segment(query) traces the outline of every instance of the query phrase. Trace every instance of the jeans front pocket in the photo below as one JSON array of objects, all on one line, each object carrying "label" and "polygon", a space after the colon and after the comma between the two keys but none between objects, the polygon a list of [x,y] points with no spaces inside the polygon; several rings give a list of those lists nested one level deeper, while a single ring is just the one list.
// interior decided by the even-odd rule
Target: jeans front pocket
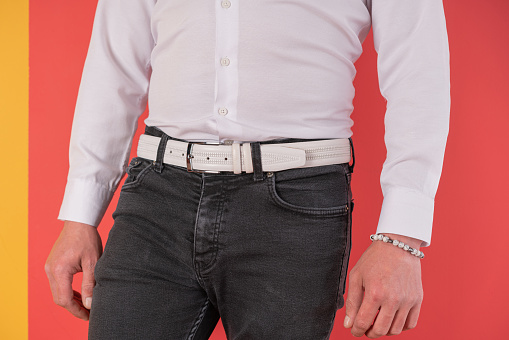
[{"label": "jeans front pocket", "polygon": [[140,157],[134,157],[129,164],[126,170],[127,177],[121,189],[123,190],[136,187],[140,184],[144,176],[152,169],[153,165],[153,161],[151,160]]},{"label": "jeans front pocket", "polygon": [[292,169],[274,173],[269,175],[268,182],[270,194],[273,203],[283,208],[297,212],[319,216],[344,215],[348,213],[348,206],[349,184],[347,180],[345,166],[342,164],[331,165],[309,168]]}]

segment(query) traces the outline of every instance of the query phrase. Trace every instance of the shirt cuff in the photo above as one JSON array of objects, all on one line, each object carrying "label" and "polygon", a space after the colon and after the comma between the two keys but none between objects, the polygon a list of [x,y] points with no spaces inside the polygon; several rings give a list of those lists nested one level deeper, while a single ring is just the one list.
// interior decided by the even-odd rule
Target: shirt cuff
[{"label": "shirt cuff", "polygon": [[385,194],[376,233],[392,233],[415,238],[424,241],[421,247],[426,247],[430,245],[434,210],[434,199],[426,195],[419,192],[404,188],[393,188]]},{"label": "shirt cuff", "polygon": [[113,196],[114,192],[110,191],[107,187],[93,181],[77,180],[72,180],[67,182],[63,200],[57,220],[66,220],[84,223],[97,227],[102,219]]}]

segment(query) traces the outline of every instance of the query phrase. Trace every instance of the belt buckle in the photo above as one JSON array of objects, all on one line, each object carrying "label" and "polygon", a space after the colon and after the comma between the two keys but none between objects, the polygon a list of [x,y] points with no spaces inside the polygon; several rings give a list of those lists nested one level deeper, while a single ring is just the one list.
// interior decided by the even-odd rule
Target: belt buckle
[{"label": "belt buckle", "polygon": [[188,145],[186,155],[186,161],[187,171],[190,172],[200,173],[204,173],[206,171],[200,170],[195,170],[192,168],[192,164],[191,160],[195,157],[192,154],[192,150],[194,145],[197,144],[201,145],[203,144],[207,144],[204,142],[188,142]]},{"label": "belt buckle", "polygon": [[186,164],[187,170],[188,172],[201,173],[218,173],[218,171],[208,170],[197,170],[193,169],[192,165],[192,161],[191,161],[194,157],[192,154],[192,150],[194,146],[194,145],[198,144],[199,145],[209,144],[216,145],[228,145],[232,144],[232,141],[228,140],[227,140],[223,142],[213,143],[215,142],[188,142],[188,145],[186,153]]}]

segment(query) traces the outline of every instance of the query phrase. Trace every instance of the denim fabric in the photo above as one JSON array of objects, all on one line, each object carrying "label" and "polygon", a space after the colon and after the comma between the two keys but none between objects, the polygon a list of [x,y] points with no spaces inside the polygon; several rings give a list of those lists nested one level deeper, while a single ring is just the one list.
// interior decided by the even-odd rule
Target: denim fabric
[{"label": "denim fabric", "polygon": [[228,339],[329,339],[336,311],[344,305],[343,297],[351,244],[351,216],[353,205],[350,186],[352,168],[348,163],[262,174],[261,180],[254,180],[254,174],[210,173],[192,173],[183,168],[157,162],[135,156],[126,170],[128,176],[121,189],[119,201],[113,216],[114,220],[104,251],[95,268],[95,285],[89,325],[89,339],[208,339],[221,316]]}]

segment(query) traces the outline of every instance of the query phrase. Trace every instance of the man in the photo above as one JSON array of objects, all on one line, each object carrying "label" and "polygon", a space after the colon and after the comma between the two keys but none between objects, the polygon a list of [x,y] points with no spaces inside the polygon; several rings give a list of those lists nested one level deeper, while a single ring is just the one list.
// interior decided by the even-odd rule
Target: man
[{"label": "man", "polygon": [[[346,306],[345,326],[356,336],[380,337],[416,327],[423,296],[419,248],[430,244],[434,199],[442,167],[449,117],[449,50],[442,0],[399,1],[395,0],[251,1],[225,0],[208,1],[102,0],[98,3],[92,35],[78,96],[71,137],[69,177],[59,219],[66,223],[50,254],[45,267],[55,302],[83,320],[90,318],[89,339],[207,339],[221,316],[228,339],[328,339],[337,309]],[[381,93],[387,99],[386,134],[387,157],[380,177],[384,198],[377,233],[385,235],[385,243],[375,238],[350,273],[348,299],[343,299],[350,250],[352,202],[350,183],[354,165],[351,135],[354,63],[362,52],[362,43],[372,26]],[[115,222],[102,255],[102,243],[96,229],[125,170],[127,175],[114,216]],[[150,113],[134,159],[127,162],[138,118],[149,102]],[[83,270],[82,294],[71,290],[72,275]]]}]

